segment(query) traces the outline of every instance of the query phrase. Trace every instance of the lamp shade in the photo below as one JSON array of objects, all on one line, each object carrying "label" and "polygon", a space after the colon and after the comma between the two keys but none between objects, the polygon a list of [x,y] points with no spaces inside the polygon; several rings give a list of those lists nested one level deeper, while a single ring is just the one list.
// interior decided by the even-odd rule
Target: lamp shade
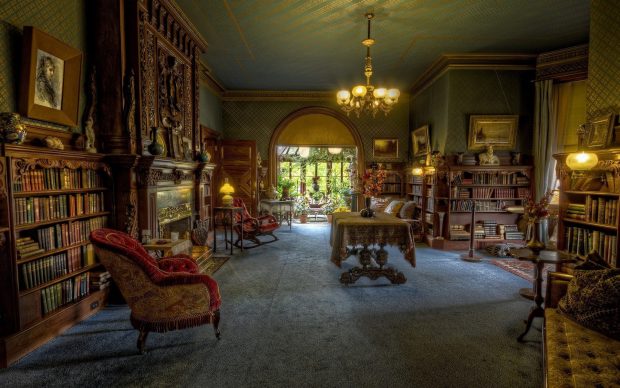
[{"label": "lamp shade", "polygon": [[581,150],[581,152],[569,154],[566,159],[566,164],[570,169],[574,171],[583,170],[590,170],[598,164],[598,156],[594,153],[587,153]]},{"label": "lamp shade", "polygon": [[235,191],[234,187],[228,182],[228,178],[225,178],[225,180],[224,184],[220,187],[219,192],[220,194],[224,194],[222,197],[222,205],[225,206],[232,206],[233,202],[233,198],[231,194],[233,194]]},{"label": "lamp shade", "polygon": [[424,170],[420,167],[414,167],[411,172],[413,176],[422,176],[424,174]]}]

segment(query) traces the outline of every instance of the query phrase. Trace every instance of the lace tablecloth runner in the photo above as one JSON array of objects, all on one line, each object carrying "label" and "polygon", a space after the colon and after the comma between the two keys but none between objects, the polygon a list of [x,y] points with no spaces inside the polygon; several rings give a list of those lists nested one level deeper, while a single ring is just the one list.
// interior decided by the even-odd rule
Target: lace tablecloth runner
[{"label": "lace tablecloth runner", "polygon": [[333,219],[331,229],[330,243],[332,247],[331,261],[340,267],[342,262],[347,258],[347,246],[355,247],[363,245],[384,244],[398,247],[403,254],[405,259],[410,262],[414,268],[416,264],[415,257],[415,247],[409,223],[387,213],[377,212],[374,217],[368,218],[361,217],[359,213],[355,212],[338,212],[333,214]]}]

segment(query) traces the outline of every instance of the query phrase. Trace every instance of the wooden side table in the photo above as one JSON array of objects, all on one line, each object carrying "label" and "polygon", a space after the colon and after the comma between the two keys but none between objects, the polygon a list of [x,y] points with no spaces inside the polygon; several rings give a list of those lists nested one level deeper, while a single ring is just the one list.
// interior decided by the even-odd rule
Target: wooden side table
[{"label": "wooden side table", "polygon": [[531,309],[526,322],[526,329],[518,338],[518,342],[523,342],[523,337],[527,334],[531,327],[534,318],[539,317],[544,317],[544,309],[542,305],[544,301],[542,286],[544,265],[548,263],[558,265],[562,263],[570,262],[575,260],[560,252],[554,251],[542,251],[537,255],[529,249],[525,248],[511,251],[512,254],[522,261],[529,261],[535,264],[534,292],[535,292],[534,298],[535,306]]},{"label": "wooden side table", "polygon": [[[227,249],[230,242],[230,254],[233,255],[233,235],[234,231],[233,228],[235,224],[235,219],[234,214],[239,213],[241,217],[240,225],[241,224],[240,248],[243,252],[243,207],[235,207],[231,206],[229,207],[213,207],[214,215],[214,220],[213,224],[214,232],[213,253],[217,252],[217,224],[215,215],[218,213],[222,213],[224,216],[224,220],[229,222],[223,222],[224,229],[225,249]],[[230,240],[228,237],[228,229],[230,229]]]}]

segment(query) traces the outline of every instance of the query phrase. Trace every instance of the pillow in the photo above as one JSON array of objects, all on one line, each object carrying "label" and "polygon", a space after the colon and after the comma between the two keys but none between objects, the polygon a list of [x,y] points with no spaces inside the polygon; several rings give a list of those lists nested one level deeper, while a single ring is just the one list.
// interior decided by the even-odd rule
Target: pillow
[{"label": "pillow", "polygon": [[383,198],[379,197],[373,197],[371,201],[371,205],[370,208],[376,211],[384,211],[384,210],[391,199],[390,197]]},{"label": "pillow", "polygon": [[398,216],[402,219],[413,219],[414,217],[414,212],[416,208],[416,203],[412,201],[409,201],[405,203],[404,204],[401,208]]},{"label": "pillow", "polygon": [[391,201],[384,211],[386,213],[388,213],[394,216],[397,216],[401,208],[403,207],[404,203],[403,201],[396,200],[392,201]]},{"label": "pillow", "polygon": [[559,310],[581,325],[604,334],[620,341],[620,269],[605,269],[603,270],[575,270],[573,279],[569,282],[566,295],[560,301],[558,305]]}]

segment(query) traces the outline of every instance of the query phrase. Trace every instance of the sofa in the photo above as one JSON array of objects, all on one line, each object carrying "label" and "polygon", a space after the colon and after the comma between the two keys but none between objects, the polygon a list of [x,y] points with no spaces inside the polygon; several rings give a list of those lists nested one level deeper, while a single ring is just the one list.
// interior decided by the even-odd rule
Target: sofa
[{"label": "sofa", "polygon": [[401,198],[394,198],[386,197],[384,198],[373,198],[371,202],[371,209],[376,211],[383,212],[393,215],[406,221],[411,225],[413,238],[417,241],[420,241],[423,236],[423,225],[420,216],[421,208],[413,201]]},{"label": "sofa", "polygon": [[[545,303],[545,321],[543,329],[544,344],[543,342],[545,387],[620,387],[620,341],[585,326],[579,322],[583,315],[578,315],[576,319],[565,312],[562,303],[566,304],[566,295],[572,287],[576,288],[574,276],[566,273],[550,272],[548,276]],[[606,316],[616,322],[617,314],[617,308],[615,313]],[[586,303],[597,304],[593,299],[590,294]],[[607,308],[604,314],[609,314],[611,309]]]}]

